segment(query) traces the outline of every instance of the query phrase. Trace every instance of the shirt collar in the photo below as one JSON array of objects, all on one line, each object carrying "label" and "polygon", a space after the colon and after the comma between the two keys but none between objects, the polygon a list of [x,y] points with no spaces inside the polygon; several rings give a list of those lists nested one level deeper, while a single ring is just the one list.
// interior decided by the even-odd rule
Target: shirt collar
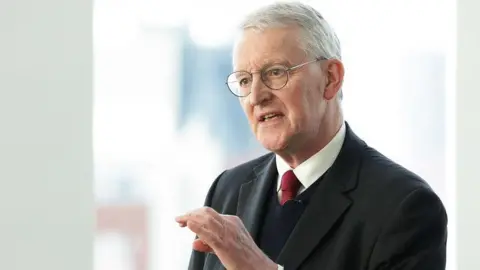
[{"label": "shirt collar", "polygon": [[[334,162],[338,155],[342,147],[345,138],[346,130],[345,122],[343,123],[340,129],[334,137],[325,147],[305,161],[295,168],[293,171],[302,185],[305,190],[310,186],[328,170]],[[276,163],[278,174],[281,177],[286,172],[291,169],[290,167],[280,156],[276,155]],[[277,182],[277,192],[280,188],[281,180]]]}]

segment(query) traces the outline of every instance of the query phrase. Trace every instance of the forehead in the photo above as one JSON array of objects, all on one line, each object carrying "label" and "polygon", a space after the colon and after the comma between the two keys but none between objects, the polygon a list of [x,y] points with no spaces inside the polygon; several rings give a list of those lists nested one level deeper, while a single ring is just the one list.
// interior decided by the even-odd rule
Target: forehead
[{"label": "forehead", "polygon": [[276,63],[289,64],[291,65],[300,61],[305,58],[305,53],[300,44],[300,36],[297,28],[289,27],[283,28],[273,28],[264,30],[248,29],[241,33],[236,42],[233,55],[233,64],[234,70],[257,70],[268,64]]}]

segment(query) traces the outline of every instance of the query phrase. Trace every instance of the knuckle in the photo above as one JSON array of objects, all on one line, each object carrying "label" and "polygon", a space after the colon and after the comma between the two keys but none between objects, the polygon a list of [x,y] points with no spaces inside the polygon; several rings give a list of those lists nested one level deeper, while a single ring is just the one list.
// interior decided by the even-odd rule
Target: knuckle
[{"label": "knuckle", "polygon": [[241,219],[237,216],[231,216],[232,221],[236,223],[242,223]]},{"label": "knuckle", "polygon": [[197,232],[198,228],[198,223],[194,222],[188,222],[187,225],[187,227],[191,230],[195,232]]},{"label": "knuckle", "polygon": [[207,214],[212,214],[217,212],[212,208],[210,207],[205,207],[204,210]]},{"label": "knuckle", "polygon": [[206,217],[206,222],[209,224],[213,223],[215,219],[214,218],[214,217],[209,215],[209,216]]}]

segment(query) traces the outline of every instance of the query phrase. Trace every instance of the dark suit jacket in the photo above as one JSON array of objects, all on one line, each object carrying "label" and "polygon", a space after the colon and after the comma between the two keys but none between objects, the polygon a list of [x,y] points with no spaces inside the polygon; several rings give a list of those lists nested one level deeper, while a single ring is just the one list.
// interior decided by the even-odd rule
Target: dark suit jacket
[{"label": "dark suit jacket", "polygon": [[[398,165],[367,145],[355,135],[347,125],[346,138],[339,155],[320,183],[313,195],[308,206],[291,234],[278,258],[277,263],[284,266],[286,270],[300,269],[331,270],[365,270],[382,269],[435,270],[446,269],[447,216],[443,204],[427,183],[418,176]],[[208,193],[205,205],[211,207],[220,213],[239,216],[255,240],[261,226],[263,206],[267,199],[269,183],[277,178],[275,155],[270,153],[254,160],[225,171],[215,180]],[[205,254],[193,251],[190,262],[189,270],[206,269],[210,270],[225,269],[214,254]]]}]

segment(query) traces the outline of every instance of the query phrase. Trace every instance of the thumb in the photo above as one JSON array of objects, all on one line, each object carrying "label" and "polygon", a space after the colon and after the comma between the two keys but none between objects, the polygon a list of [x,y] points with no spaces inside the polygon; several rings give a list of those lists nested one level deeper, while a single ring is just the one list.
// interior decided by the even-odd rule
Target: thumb
[{"label": "thumb", "polygon": [[204,242],[203,241],[199,239],[195,239],[192,245],[193,249],[200,252],[208,253],[212,253],[214,252],[212,248]]}]

